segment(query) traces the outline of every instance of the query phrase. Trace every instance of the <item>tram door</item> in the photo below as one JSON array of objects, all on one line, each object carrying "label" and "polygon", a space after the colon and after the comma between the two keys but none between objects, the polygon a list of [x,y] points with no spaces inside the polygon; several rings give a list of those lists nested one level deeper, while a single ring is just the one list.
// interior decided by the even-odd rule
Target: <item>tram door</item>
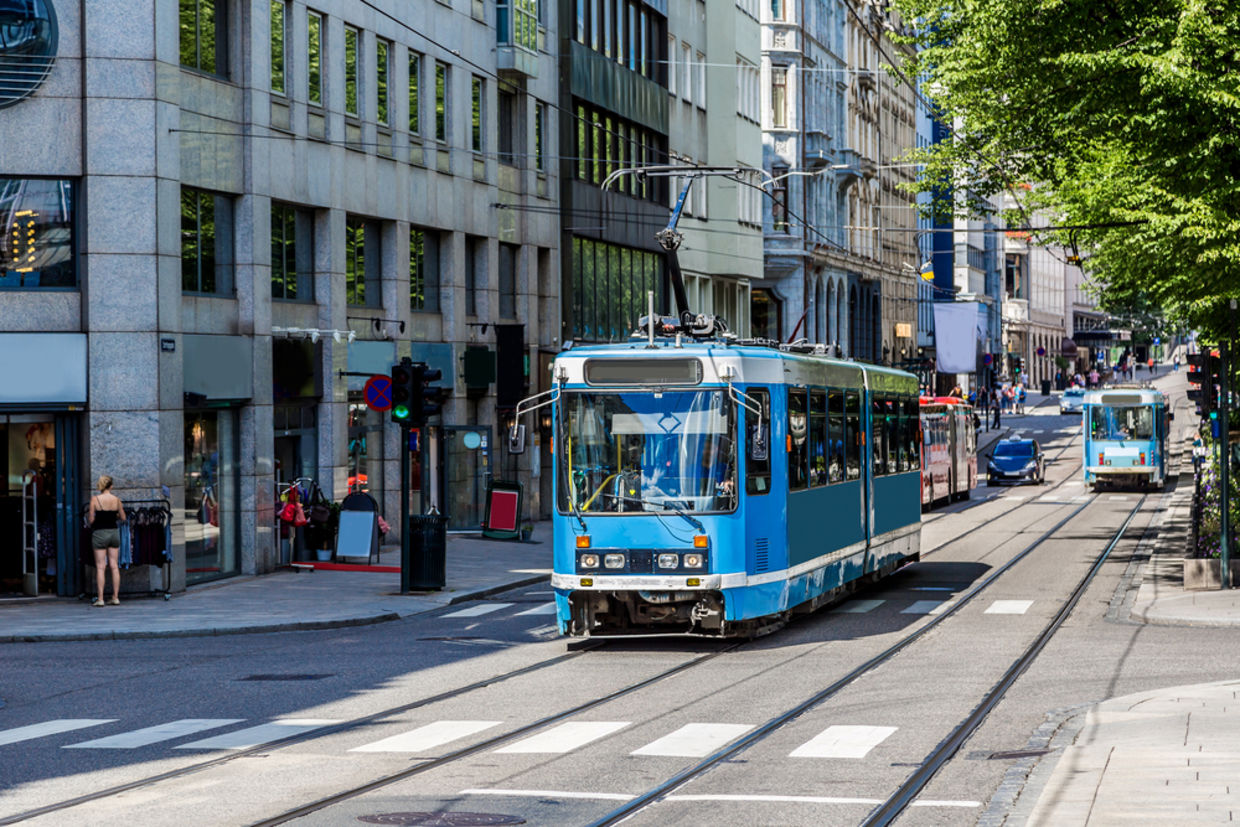
[{"label": "tram door", "polygon": [[447,529],[452,530],[478,530],[484,517],[486,490],[492,475],[491,460],[492,435],[490,426],[478,426],[445,426],[440,429],[439,473],[441,481],[441,509],[448,519]]},{"label": "tram door", "polygon": [[962,442],[959,418],[954,412],[949,412],[946,418],[949,429],[949,441],[948,445],[950,460],[948,495],[949,500],[954,499],[958,489],[958,483],[961,471],[960,458],[960,446]]}]

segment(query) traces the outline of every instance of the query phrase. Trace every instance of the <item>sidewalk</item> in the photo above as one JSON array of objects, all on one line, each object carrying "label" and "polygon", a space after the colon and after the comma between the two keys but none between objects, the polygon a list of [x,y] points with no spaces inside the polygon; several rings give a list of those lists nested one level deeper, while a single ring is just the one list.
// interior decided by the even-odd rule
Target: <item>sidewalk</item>
[{"label": "sidewalk", "polygon": [[[197,636],[332,628],[389,621],[548,579],[552,562],[551,522],[536,523],[531,543],[487,540],[477,535],[448,535],[445,590],[400,595],[400,574],[388,572],[323,571],[297,572],[282,570],[274,574],[233,578],[190,588],[170,600],[138,598],[124,600],[120,606],[97,608],[77,599],[51,598],[0,604],[0,642],[19,642]],[[382,554],[381,564],[399,567],[399,551]]]}]

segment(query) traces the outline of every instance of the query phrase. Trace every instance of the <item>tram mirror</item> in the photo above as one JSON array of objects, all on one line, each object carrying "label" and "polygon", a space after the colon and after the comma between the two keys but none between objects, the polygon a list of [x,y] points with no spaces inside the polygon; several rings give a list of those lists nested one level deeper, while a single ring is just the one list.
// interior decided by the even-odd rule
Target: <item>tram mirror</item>
[{"label": "tram mirror", "polygon": [[754,461],[767,461],[769,454],[769,435],[766,423],[759,421],[750,427],[748,446],[748,458]]},{"label": "tram mirror", "polygon": [[522,454],[525,450],[525,425],[514,423],[512,427],[508,429],[508,452],[511,454]]}]

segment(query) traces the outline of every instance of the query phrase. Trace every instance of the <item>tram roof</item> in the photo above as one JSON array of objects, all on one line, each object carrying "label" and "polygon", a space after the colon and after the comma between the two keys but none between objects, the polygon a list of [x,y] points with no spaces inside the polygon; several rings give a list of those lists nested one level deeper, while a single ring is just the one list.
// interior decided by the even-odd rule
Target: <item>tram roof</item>
[{"label": "tram roof", "polygon": [[[916,393],[917,380],[914,375],[898,369],[831,357],[823,353],[805,352],[758,344],[717,340],[685,340],[678,346],[670,339],[656,339],[654,348],[649,348],[645,339],[621,343],[581,345],[557,354],[557,362],[567,366],[569,384],[585,383],[585,363],[594,358],[610,360],[625,357],[634,360],[698,360],[703,367],[701,383],[725,382],[723,367],[730,364],[735,370],[734,380],[741,383],[757,382],[777,384],[821,384],[856,387],[866,384],[872,389],[897,393]],[[632,382],[636,387],[644,383]]]},{"label": "tram roof", "polygon": [[1160,391],[1150,388],[1137,388],[1109,388],[1087,392],[1084,397],[1083,405],[1121,406],[1166,404],[1166,396]]}]

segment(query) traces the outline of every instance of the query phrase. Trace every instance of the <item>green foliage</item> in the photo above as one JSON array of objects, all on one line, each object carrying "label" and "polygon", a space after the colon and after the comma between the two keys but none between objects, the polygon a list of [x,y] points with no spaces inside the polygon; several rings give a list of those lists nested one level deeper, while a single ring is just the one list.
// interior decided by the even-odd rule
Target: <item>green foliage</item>
[{"label": "green foliage", "polygon": [[918,55],[909,69],[922,79],[922,91],[940,110],[941,121],[953,125],[955,138],[919,152],[917,159],[928,163],[921,185],[967,180],[967,185],[937,207],[976,212],[979,198],[1005,192],[1019,195],[1022,208],[1014,224],[1036,209],[1046,209],[1061,224],[1093,227],[1040,240],[1076,245],[1105,308],[1137,316],[1161,315],[1210,333],[1229,332],[1223,298],[1240,296],[1240,71],[1240,3],[1190,0],[896,0],[905,19],[919,20]]}]

